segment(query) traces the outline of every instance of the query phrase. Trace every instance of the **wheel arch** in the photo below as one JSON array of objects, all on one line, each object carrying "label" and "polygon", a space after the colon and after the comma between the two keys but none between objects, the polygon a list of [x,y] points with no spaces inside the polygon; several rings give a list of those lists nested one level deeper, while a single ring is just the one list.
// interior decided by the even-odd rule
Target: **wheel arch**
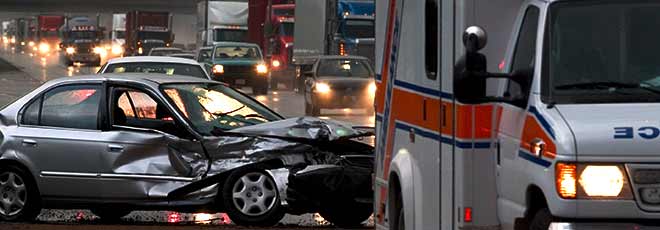
[{"label": "wheel arch", "polygon": [[548,207],[547,200],[543,191],[538,185],[532,184],[527,187],[525,195],[525,202],[526,206],[525,217],[527,220],[531,219],[538,210]]},{"label": "wheel arch", "polygon": [[[400,149],[390,164],[390,171],[387,176],[394,176],[392,177],[388,177],[388,196],[391,194],[389,190],[392,186],[393,178],[397,180],[401,197],[402,205],[403,205],[402,209],[407,211],[404,214],[404,220],[406,229],[414,229],[415,223],[414,219],[415,215],[415,200],[414,193],[415,195],[414,184],[415,179],[414,172],[416,171],[411,154],[405,149]],[[388,207],[392,204],[393,200],[388,197],[387,201]]]},{"label": "wheel arch", "polygon": [[14,159],[3,158],[1,159],[0,160],[0,166],[13,166],[18,168],[29,174],[30,175],[27,175],[29,178],[34,184],[37,190],[37,194],[41,194],[40,187],[39,189],[39,185],[37,182],[37,178],[35,174],[27,165],[23,163],[18,160]]}]

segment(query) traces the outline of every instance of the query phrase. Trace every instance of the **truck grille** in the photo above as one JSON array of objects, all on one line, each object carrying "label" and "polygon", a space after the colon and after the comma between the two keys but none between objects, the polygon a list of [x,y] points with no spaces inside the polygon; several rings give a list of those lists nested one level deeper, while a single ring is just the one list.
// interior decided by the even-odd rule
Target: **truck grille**
[{"label": "truck grille", "polygon": [[255,67],[251,65],[247,66],[242,65],[238,66],[226,65],[224,67],[225,75],[232,76],[249,75],[254,73],[255,71]]},{"label": "truck grille", "polygon": [[76,44],[76,52],[79,53],[84,54],[91,53],[93,52],[92,48],[92,44],[90,43],[80,43]]}]

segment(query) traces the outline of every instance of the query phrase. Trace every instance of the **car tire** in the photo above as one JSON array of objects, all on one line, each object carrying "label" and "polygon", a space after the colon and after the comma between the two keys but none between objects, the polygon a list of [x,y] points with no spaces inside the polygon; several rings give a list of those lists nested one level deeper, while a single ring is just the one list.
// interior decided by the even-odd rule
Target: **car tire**
[{"label": "car tire", "polygon": [[531,220],[529,224],[529,229],[532,230],[547,230],[554,219],[548,208],[542,208],[535,213]]},{"label": "car tire", "polygon": [[18,167],[11,165],[0,166],[0,220],[5,221],[32,221],[38,216],[41,210],[41,202],[40,195],[36,183],[29,173]]},{"label": "car tire", "polygon": [[320,215],[325,219],[330,222],[337,227],[346,228],[360,227],[364,221],[368,219],[372,215],[373,211],[372,204],[365,203],[349,202],[339,202],[335,204],[326,204],[324,208],[320,210]]},{"label": "car tire", "polygon": [[101,221],[106,222],[117,222],[123,217],[128,215],[133,211],[129,210],[123,209],[101,208],[97,208],[99,209],[91,209],[90,211],[94,214],[99,217]]},{"label": "car tire", "polygon": [[277,186],[273,178],[264,170],[257,167],[247,166],[236,170],[230,174],[225,182],[221,195],[227,214],[234,223],[244,226],[272,226],[278,223],[285,215],[284,207],[282,207]]}]

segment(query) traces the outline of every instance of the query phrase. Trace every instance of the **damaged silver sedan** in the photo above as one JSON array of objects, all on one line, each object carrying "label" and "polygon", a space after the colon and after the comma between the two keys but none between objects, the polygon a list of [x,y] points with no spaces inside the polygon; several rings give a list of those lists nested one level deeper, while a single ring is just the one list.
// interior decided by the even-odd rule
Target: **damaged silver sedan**
[{"label": "damaged silver sedan", "polygon": [[118,219],[134,210],[171,210],[185,212],[226,212],[234,222],[240,225],[265,226],[277,224],[285,213],[297,214],[319,212],[324,218],[338,226],[355,226],[367,219],[372,213],[372,183],[373,147],[356,140],[373,134],[367,130],[358,129],[335,122],[308,117],[286,119],[249,97],[221,83],[197,78],[152,74],[114,75],[110,74],[58,79],[49,82],[0,110],[0,220],[33,220],[42,208],[88,208],[104,220]]}]

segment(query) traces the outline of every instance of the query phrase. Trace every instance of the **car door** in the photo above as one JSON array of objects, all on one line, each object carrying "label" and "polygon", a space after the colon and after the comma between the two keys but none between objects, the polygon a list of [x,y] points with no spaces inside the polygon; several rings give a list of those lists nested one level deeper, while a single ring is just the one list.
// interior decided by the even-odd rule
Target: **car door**
[{"label": "car door", "polygon": [[141,89],[115,86],[109,89],[109,103],[108,118],[109,130],[105,132],[109,137],[106,150],[101,153],[101,176],[104,197],[113,200],[152,200],[165,199],[168,193],[173,190],[189,183],[205,172],[207,162],[200,143],[175,119],[167,105],[152,93]]},{"label": "car door", "polygon": [[36,176],[40,191],[44,197],[71,198],[97,198],[100,191],[97,177],[100,164],[99,157],[104,148],[100,141],[103,137],[99,128],[98,117],[103,95],[101,84],[74,84],[62,85],[51,89],[33,99],[22,112],[20,124],[16,129],[16,137],[20,142],[20,149],[39,172]]},{"label": "car door", "polygon": [[[520,104],[511,104],[513,103],[502,104],[500,108],[501,112],[498,136],[499,143],[498,148],[497,186],[498,188],[500,211],[504,210],[509,211],[525,204],[524,200],[526,189],[523,184],[526,166],[526,164],[521,164],[520,158],[530,155],[521,147],[528,143],[521,142],[524,137],[527,120],[534,119],[528,111],[529,86],[521,86],[510,80],[504,96],[524,98]],[[536,47],[540,10],[535,6],[530,6],[524,13],[523,21],[520,23],[520,27],[510,69],[510,73],[533,73],[535,68]],[[512,204],[519,205],[516,207],[512,206]],[[531,83],[531,74],[529,80]]]}]

